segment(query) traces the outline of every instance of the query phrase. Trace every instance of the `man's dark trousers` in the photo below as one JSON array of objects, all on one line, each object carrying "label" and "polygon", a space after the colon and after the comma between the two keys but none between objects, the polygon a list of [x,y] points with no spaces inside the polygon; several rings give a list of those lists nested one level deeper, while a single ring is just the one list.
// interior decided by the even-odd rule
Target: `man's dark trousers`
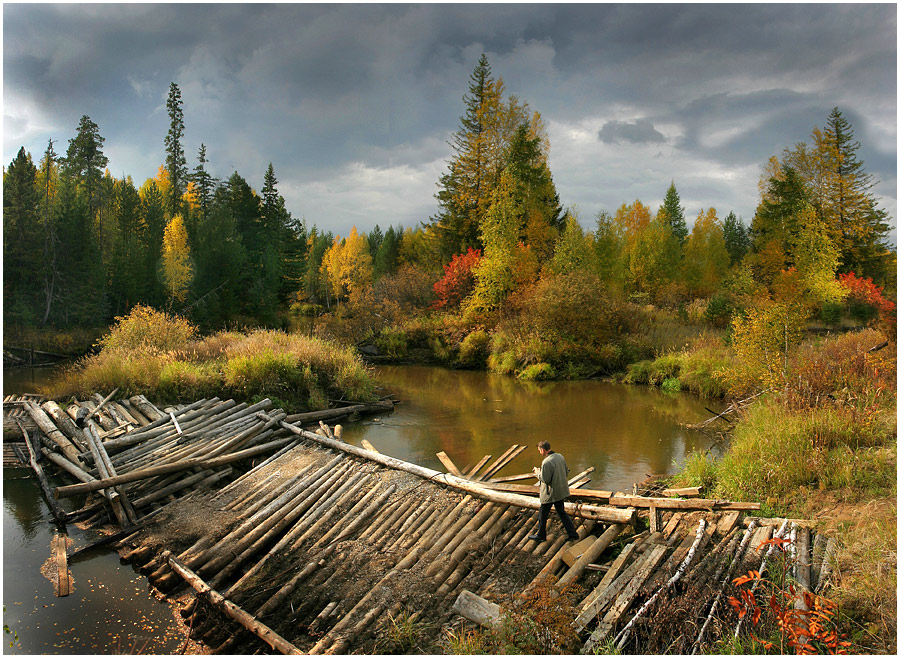
[{"label": "man's dark trousers", "polygon": [[571,519],[566,512],[564,507],[565,501],[561,500],[551,503],[541,504],[539,515],[539,526],[537,535],[542,539],[546,538],[546,525],[550,512],[551,508],[555,508],[566,531],[569,537],[572,538],[578,534]]}]

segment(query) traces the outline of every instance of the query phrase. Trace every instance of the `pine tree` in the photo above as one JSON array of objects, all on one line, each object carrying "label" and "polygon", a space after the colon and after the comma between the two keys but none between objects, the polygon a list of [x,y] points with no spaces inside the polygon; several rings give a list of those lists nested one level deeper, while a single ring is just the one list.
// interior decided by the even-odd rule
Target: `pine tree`
[{"label": "pine tree", "polygon": [[185,191],[188,178],[185,153],[182,144],[184,128],[181,93],[177,83],[171,82],[166,105],[170,122],[170,127],[164,142],[166,154],[166,169],[169,175],[170,187],[170,196],[167,200],[172,217],[181,212],[182,196]]}]

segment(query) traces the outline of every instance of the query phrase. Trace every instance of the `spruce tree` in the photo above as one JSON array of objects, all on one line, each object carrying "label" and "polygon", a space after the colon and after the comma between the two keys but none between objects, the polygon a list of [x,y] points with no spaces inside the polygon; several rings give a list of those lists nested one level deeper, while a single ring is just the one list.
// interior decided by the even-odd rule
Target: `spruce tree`
[{"label": "spruce tree", "polygon": [[207,171],[206,166],[208,163],[205,144],[201,143],[198,153],[198,164],[190,178],[196,186],[198,199],[200,218],[204,219],[208,213],[217,182]]},{"label": "spruce tree", "polygon": [[684,215],[684,209],[680,204],[680,199],[673,180],[666,193],[662,207],[666,214],[667,219],[671,228],[672,234],[678,241],[680,245],[684,245],[688,235],[688,232]]},{"label": "spruce tree", "polygon": [[740,219],[739,220],[732,210],[723,221],[722,225],[726,248],[728,252],[731,265],[739,263],[750,249],[750,235],[747,228]]},{"label": "spruce tree", "polygon": [[170,215],[173,216],[181,212],[181,200],[186,188],[188,177],[185,153],[182,144],[184,128],[181,93],[177,83],[171,82],[166,105],[170,122],[170,127],[164,142],[166,153],[166,169],[169,175],[170,187],[170,197],[167,201],[169,205]]}]

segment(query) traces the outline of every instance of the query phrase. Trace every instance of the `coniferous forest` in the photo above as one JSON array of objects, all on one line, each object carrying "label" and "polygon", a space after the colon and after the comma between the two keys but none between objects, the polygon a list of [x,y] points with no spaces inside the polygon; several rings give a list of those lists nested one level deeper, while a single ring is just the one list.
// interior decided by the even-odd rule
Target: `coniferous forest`
[{"label": "coniferous forest", "polygon": [[[530,307],[529,298],[554,297],[558,277],[575,277],[577,285],[561,287],[576,296],[585,289],[623,302],[696,313],[701,308],[708,322],[724,326],[760,300],[791,302],[803,317],[833,324],[850,311],[847,300],[879,288],[888,299],[894,295],[896,251],[888,241],[889,219],[877,203],[852,127],[836,107],[810,135],[764,163],[757,212],[748,222],[711,200],[695,217],[685,217],[675,180],[659,182],[666,190],[663,204],[654,210],[635,198],[593,218],[577,217],[558,196],[548,163],[549,139],[540,114],[507,90],[483,55],[471,77],[446,170],[437,183],[438,212],[414,227],[392,226],[341,236],[301,220],[285,207],[274,165],[265,170],[259,192],[238,172],[219,180],[202,144],[190,167],[184,148],[183,102],[178,85],[172,82],[166,105],[171,128],[161,139],[163,160],[155,177],[137,184],[129,175],[118,179],[108,170],[101,127],[84,115],[68,141],[50,140],[43,154],[20,152],[4,171],[4,327],[14,334],[19,327],[102,326],[140,304],[183,314],[205,330],[247,326],[291,326],[291,318],[305,314],[357,318],[344,336],[361,341],[401,321],[433,311],[460,313],[490,324],[492,313]],[[374,322],[358,316],[375,305],[386,310]]]}]

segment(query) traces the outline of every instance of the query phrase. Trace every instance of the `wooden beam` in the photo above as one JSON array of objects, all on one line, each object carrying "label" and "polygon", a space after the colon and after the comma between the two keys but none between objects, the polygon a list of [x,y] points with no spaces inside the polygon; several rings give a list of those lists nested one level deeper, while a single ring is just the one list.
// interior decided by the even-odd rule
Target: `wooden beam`
[{"label": "wooden beam", "polygon": [[57,583],[57,597],[64,597],[70,595],[70,583],[68,571],[67,556],[67,535],[63,529],[54,536],[53,541],[55,545],[55,556],[58,574]]},{"label": "wooden beam", "polygon": [[447,468],[448,472],[455,476],[460,477],[464,477],[462,472],[458,468],[449,456],[445,452],[441,451],[435,454],[443,465]]},{"label": "wooden beam", "polygon": [[189,585],[215,607],[253,633],[271,647],[286,655],[299,655],[303,653],[294,645],[285,639],[270,628],[214,590],[192,571],[182,563],[169,551],[165,551],[161,556],[177,574],[181,576]]},{"label": "wooden beam", "polygon": [[737,502],[714,499],[677,499],[646,497],[617,493],[609,498],[609,505],[614,506],[647,508],[654,506],[663,509],[699,510],[760,510],[760,503],[744,502]]}]

